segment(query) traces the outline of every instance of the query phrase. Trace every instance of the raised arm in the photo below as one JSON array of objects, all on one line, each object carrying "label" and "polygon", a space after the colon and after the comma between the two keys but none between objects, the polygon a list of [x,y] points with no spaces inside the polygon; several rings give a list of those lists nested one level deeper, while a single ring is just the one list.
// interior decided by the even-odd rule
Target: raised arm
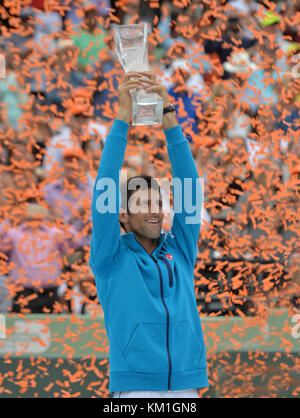
[{"label": "raised arm", "polygon": [[[175,188],[173,184],[174,208],[174,215],[172,227],[167,239],[180,250],[193,269],[197,254],[197,243],[199,235],[201,223],[202,192],[198,172],[196,166],[188,141],[185,137],[181,128],[173,112],[168,112],[163,117],[163,126],[164,132],[167,142],[168,153],[172,168],[172,174]],[[154,91],[161,95],[163,99],[164,107],[168,106],[169,102],[167,90],[164,86],[156,81],[155,75],[149,72],[147,74],[150,80],[148,84],[152,85],[146,91]]]},{"label": "raised arm", "polygon": [[173,187],[174,205],[174,215],[172,227],[168,239],[174,239],[178,248],[180,248],[183,255],[191,266],[194,267],[197,254],[197,243],[199,235],[201,223],[202,192],[199,177],[189,144],[182,131],[180,125],[164,130],[167,142],[167,147],[172,169],[172,174],[174,183]]},{"label": "raised arm", "polygon": [[91,241],[90,264],[91,268],[95,269],[99,272],[107,272],[117,253],[120,243],[120,227],[118,217],[119,213],[119,175],[123,163],[127,141],[127,136],[131,115],[132,104],[131,99],[130,90],[134,88],[142,88],[144,85],[141,80],[141,74],[136,72],[128,72],[123,78],[119,86],[118,92],[119,98],[119,109],[110,131],[106,139],[103,150],[96,180],[94,187],[91,212],[92,212],[92,223],[93,227]]}]

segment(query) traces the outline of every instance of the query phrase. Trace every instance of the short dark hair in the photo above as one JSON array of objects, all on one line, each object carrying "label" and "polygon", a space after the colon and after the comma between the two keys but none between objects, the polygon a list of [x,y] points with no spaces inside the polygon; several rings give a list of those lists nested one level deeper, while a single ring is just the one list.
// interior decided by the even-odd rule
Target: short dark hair
[{"label": "short dark hair", "polygon": [[[123,183],[120,188],[122,199],[121,208],[128,212],[129,212],[128,204],[129,200],[133,193],[134,193],[138,190],[143,189],[147,190],[151,189],[156,190],[161,194],[161,189],[159,184],[156,179],[148,175],[138,175],[128,179],[127,182]],[[126,231],[125,226],[121,221],[120,226]],[[142,179],[143,181],[139,181]]]}]

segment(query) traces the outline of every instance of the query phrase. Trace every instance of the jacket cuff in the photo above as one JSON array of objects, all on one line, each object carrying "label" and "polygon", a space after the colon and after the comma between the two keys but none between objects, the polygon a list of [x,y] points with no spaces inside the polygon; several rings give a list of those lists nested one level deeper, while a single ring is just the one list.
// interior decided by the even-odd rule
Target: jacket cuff
[{"label": "jacket cuff", "polygon": [[113,122],[110,132],[110,134],[121,136],[127,139],[127,136],[130,125],[126,122],[122,120],[118,119],[115,119]]},{"label": "jacket cuff", "polygon": [[166,136],[167,143],[169,146],[173,146],[178,144],[180,143],[187,142],[187,140],[184,135],[182,129],[180,125],[179,124],[167,130],[164,130],[165,138]]}]

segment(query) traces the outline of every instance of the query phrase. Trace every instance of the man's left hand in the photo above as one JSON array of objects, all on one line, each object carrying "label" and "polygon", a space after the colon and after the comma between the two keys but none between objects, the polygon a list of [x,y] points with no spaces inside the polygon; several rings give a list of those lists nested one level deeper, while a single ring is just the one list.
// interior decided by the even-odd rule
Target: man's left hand
[{"label": "man's left hand", "polygon": [[168,94],[167,89],[164,85],[158,82],[156,78],[156,74],[150,71],[145,71],[141,73],[146,76],[147,76],[148,80],[145,82],[149,83],[149,87],[148,87],[144,90],[148,93],[150,93],[155,92],[162,97],[163,101],[163,105],[164,107],[168,106],[169,102]]}]

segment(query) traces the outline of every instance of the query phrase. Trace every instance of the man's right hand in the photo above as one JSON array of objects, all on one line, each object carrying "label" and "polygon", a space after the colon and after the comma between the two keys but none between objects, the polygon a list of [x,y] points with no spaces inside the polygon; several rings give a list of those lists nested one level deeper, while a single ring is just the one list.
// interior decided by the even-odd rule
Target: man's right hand
[{"label": "man's right hand", "polygon": [[131,119],[132,109],[132,100],[130,92],[131,89],[142,89],[150,86],[143,79],[143,74],[140,72],[136,72],[132,71],[125,74],[120,84],[118,89],[119,103],[119,107],[116,118],[124,121],[129,124]]}]

